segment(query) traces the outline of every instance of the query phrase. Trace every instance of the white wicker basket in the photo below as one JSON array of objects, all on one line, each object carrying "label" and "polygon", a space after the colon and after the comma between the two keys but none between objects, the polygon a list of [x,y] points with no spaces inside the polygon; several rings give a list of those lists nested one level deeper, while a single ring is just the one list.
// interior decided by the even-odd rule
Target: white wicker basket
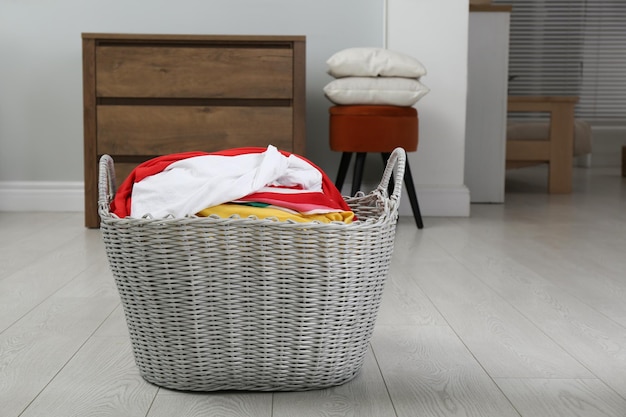
[{"label": "white wicker basket", "polygon": [[[111,269],[121,297],[137,366],[146,381],[171,389],[202,391],[225,390],[301,390],[322,388],[341,384],[353,378],[362,366],[377,315],[393,249],[399,202],[406,155],[401,148],[392,153],[378,188],[367,195],[361,193],[344,199],[361,220],[350,224],[291,223],[268,220],[232,218],[134,219],[117,217],[109,212],[109,203],[116,191],[112,157],[105,155],[100,160],[99,207],[102,233]],[[387,187],[393,175],[394,193],[388,197]]]}]

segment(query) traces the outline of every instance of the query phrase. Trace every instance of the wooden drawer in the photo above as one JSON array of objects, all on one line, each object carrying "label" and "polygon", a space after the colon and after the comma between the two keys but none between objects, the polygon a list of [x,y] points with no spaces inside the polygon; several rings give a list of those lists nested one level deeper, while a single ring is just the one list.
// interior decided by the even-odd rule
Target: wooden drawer
[{"label": "wooden drawer", "polygon": [[238,107],[234,106],[216,107],[190,106],[125,106],[99,106],[97,110],[97,125],[98,133],[97,153],[116,155],[159,155],[193,150],[210,151],[239,147],[276,145],[279,149],[292,149],[293,127],[290,107]]},{"label": "wooden drawer", "polygon": [[116,181],[116,188],[119,188],[122,183],[128,176],[136,166],[140,164],[140,162],[131,163],[119,162],[115,162],[114,165],[115,169]]},{"label": "wooden drawer", "polygon": [[268,47],[257,48],[241,47],[191,46],[185,47],[132,45],[134,46],[102,46],[96,49],[96,97],[169,98],[209,98],[262,99],[291,99],[293,95],[293,50],[288,48]]}]

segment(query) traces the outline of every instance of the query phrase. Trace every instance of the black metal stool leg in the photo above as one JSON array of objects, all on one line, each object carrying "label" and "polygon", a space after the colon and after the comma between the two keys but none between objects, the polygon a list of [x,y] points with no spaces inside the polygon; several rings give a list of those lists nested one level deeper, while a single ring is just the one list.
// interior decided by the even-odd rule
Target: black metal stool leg
[{"label": "black metal stool leg", "polygon": [[[408,158],[407,158],[405,167],[404,180],[410,202],[415,220],[418,229],[423,229],[423,223],[419,206],[416,193]],[[381,153],[383,160],[385,166],[390,156],[390,153]],[[394,187],[393,181],[390,181],[388,188],[388,194],[390,195],[393,193]]]},{"label": "black metal stool leg", "polygon": [[414,216],[418,229],[423,229],[423,223],[419,206],[416,193],[408,159],[407,157],[404,176],[404,180],[408,194],[410,202]]},{"label": "black metal stool leg", "polygon": [[362,152],[357,152],[354,168],[353,182],[352,185],[351,196],[353,196],[360,190],[366,155],[366,153]]},{"label": "black metal stool leg", "polygon": [[340,192],[343,186],[348,168],[351,160],[352,152],[343,152],[342,155],[335,185]]},{"label": "black metal stool leg", "polygon": [[[383,162],[383,170],[384,170],[386,166],[391,154],[389,153],[381,153],[382,158]],[[391,196],[393,192],[394,188],[394,183],[393,181],[389,181],[388,188],[388,195]]]}]

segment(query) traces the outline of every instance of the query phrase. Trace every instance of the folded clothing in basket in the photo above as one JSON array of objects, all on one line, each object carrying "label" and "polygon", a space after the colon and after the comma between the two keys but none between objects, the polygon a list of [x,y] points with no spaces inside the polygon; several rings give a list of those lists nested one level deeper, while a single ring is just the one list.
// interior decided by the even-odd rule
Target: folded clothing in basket
[{"label": "folded clothing in basket", "polygon": [[319,213],[304,213],[288,209],[284,207],[266,204],[252,203],[226,203],[216,206],[211,207],[200,211],[197,215],[202,217],[215,216],[223,218],[228,218],[234,215],[238,215],[242,218],[253,216],[259,219],[271,218],[280,221],[290,221],[302,223],[315,221],[322,223],[338,222],[351,223],[354,219],[354,213],[351,211],[338,211]]},{"label": "folded clothing in basket", "polygon": [[[111,212],[120,217],[140,218],[149,215],[153,218],[162,218],[167,216],[180,217],[197,214],[208,208],[235,201],[261,202],[307,214],[342,213],[351,211],[338,190],[324,172],[305,158],[279,150],[270,145],[266,148],[239,148],[210,153],[200,152],[191,152],[167,155],[149,160],[138,166],[120,186],[111,204]],[[352,216],[341,214],[344,221],[350,221]]]}]

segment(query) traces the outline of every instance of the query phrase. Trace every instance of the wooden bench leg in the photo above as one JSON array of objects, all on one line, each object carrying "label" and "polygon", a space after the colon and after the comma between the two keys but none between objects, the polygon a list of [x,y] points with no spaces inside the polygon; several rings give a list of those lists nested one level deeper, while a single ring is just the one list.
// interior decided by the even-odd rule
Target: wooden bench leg
[{"label": "wooden bench leg", "polygon": [[508,96],[508,112],[550,112],[550,131],[548,141],[537,141],[513,140],[507,141],[506,154],[506,162],[508,166],[538,162],[549,162],[548,193],[571,193],[572,189],[574,125],[574,109],[579,97],[567,96]]},{"label": "wooden bench leg", "polygon": [[555,108],[551,114],[550,137],[550,151],[548,189],[549,193],[554,194],[564,194],[571,193],[572,189],[573,161],[574,116],[574,106],[561,106]]}]

